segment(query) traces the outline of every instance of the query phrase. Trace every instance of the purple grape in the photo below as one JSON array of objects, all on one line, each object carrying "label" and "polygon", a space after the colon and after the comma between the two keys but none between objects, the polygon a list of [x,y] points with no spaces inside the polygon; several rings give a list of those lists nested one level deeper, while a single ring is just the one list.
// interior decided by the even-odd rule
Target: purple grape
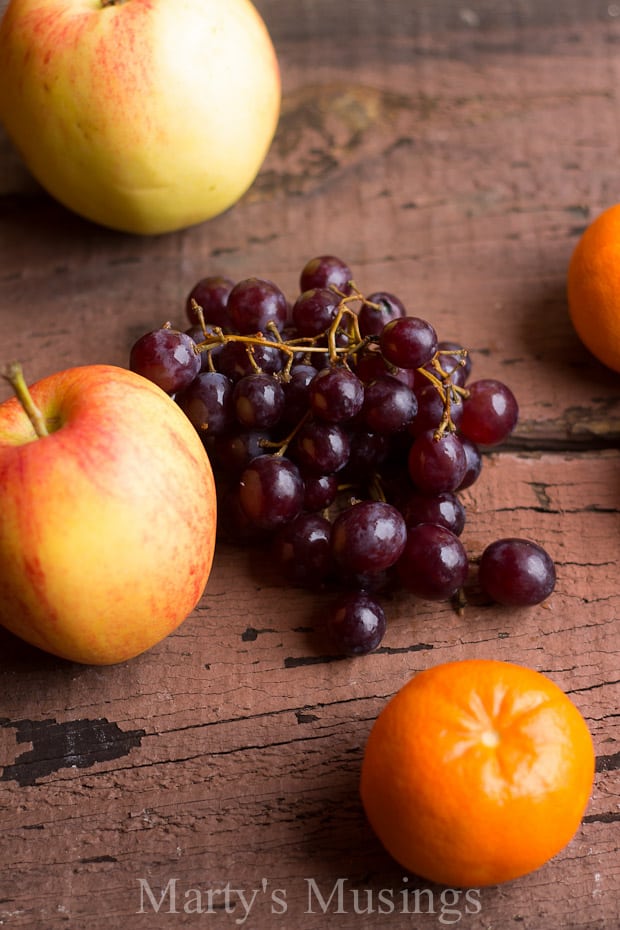
[{"label": "purple grape", "polygon": [[471,373],[472,367],[472,359],[469,353],[463,354],[464,348],[460,343],[446,340],[441,340],[438,344],[438,351],[452,353],[446,356],[442,354],[439,359],[443,369],[454,373],[457,369],[461,369],[464,373],[464,380],[468,379]]},{"label": "purple grape", "polygon": [[407,533],[407,541],[397,566],[398,574],[402,585],[417,597],[430,600],[445,600],[454,596],[467,580],[468,572],[468,559],[463,545],[457,536],[444,526],[428,523],[423,523],[410,528]]},{"label": "purple grape", "polygon": [[484,550],[479,563],[479,584],[484,593],[497,603],[508,606],[529,606],[538,604],[545,600],[554,590],[556,579],[555,565],[546,550],[536,543],[523,538],[503,538],[492,543]]},{"label": "purple grape", "polygon": [[257,456],[265,454],[265,448],[262,443],[271,439],[270,433],[265,430],[240,430],[236,432],[217,435],[215,439],[214,452],[217,464],[224,473],[234,475],[238,474]]},{"label": "purple grape", "polygon": [[350,452],[350,439],[346,432],[337,424],[330,424],[314,420],[310,420],[302,425],[296,435],[290,448],[291,455],[305,472],[317,475],[331,474],[340,471],[347,463]]},{"label": "purple grape", "polygon": [[463,490],[474,484],[477,480],[482,469],[483,462],[481,453],[476,444],[466,437],[461,434],[459,437],[465,453],[466,463],[466,468],[464,476],[457,490]]},{"label": "purple grape", "polygon": [[506,439],[515,428],[519,415],[518,405],[513,393],[504,383],[493,379],[483,379],[472,383],[468,387],[469,396],[464,401],[463,417],[460,426],[461,433],[475,443],[484,446],[496,445]]},{"label": "purple grape", "polygon": [[367,480],[372,473],[378,471],[389,455],[391,449],[389,436],[385,433],[376,433],[366,430],[356,429],[350,436],[350,454],[345,470],[346,477],[354,482]]},{"label": "purple grape", "polygon": [[236,485],[232,487],[218,482],[216,486],[217,494],[217,537],[233,544],[246,546],[258,544],[264,540],[265,531],[251,521],[242,507],[240,501],[239,489]]},{"label": "purple grape", "polygon": [[357,415],[361,409],[364,401],[364,386],[358,377],[345,367],[328,367],[319,371],[308,386],[310,406],[315,416],[324,421],[331,423],[339,423],[351,419]]},{"label": "purple grape", "polygon": [[271,375],[254,373],[241,378],[234,386],[232,394],[233,408],[238,421],[243,426],[249,429],[266,429],[276,425],[279,421],[283,411],[285,403],[284,391],[280,383]]},{"label": "purple grape", "polygon": [[293,519],[300,513],[303,503],[304,488],[302,479],[295,464],[283,456],[264,454],[255,458],[246,466],[239,480],[239,500],[243,510],[253,524],[264,530],[273,530]]},{"label": "purple grape", "polygon": [[384,611],[376,601],[364,593],[356,593],[345,596],[338,601],[332,614],[328,617],[326,629],[331,642],[340,654],[351,657],[369,654],[379,646],[385,634],[387,625]]},{"label": "purple grape", "polygon": [[324,510],[330,506],[336,499],[338,491],[338,479],[335,474],[323,475],[302,475],[304,482],[304,499],[303,506],[306,511],[313,512]]},{"label": "purple grape", "polygon": [[197,430],[206,432],[210,436],[218,435],[231,429],[235,422],[232,400],[233,385],[231,381],[223,375],[217,372],[201,372],[184,391],[176,395],[176,401]]},{"label": "purple grape", "polygon": [[323,583],[332,568],[332,560],[330,542],[331,524],[325,517],[308,513],[301,513],[278,531],[274,541],[274,552],[279,568],[286,580],[299,585],[312,586]]},{"label": "purple grape", "polygon": [[256,365],[264,374],[279,374],[283,369],[285,364],[286,358],[284,353],[273,346],[265,345],[251,345],[250,352]]},{"label": "purple grape", "polygon": [[380,433],[395,433],[403,430],[408,427],[416,415],[418,403],[413,391],[405,384],[390,375],[383,375],[370,382],[366,387],[362,415],[363,421],[369,430]]},{"label": "purple grape", "polygon": [[247,335],[267,332],[267,326],[271,321],[279,330],[285,325],[288,315],[288,304],[286,298],[280,289],[272,282],[255,277],[251,277],[238,282],[231,291],[228,299],[227,310],[232,324],[238,333]]},{"label": "purple grape", "polygon": [[228,297],[234,286],[234,282],[227,277],[219,276],[209,276],[201,279],[194,285],[186,300],[186,314],[190,324],[198,324],[200,321],[193,305],[194,300],[202,309],[205,323],[225,329],[230,329],[230,320],[227,310]]},{"label": "purple grape", "polygon": [[411,447],[408,458],[408,468],[411,479],[418,489],[427,493],[436,493],[456,490],[462,482],[466,468],[466,459],[461,440],[453,433],[446,433],[437,440],[432,429],[416,437]]},{"label": "purple grape", "polygon": [[129,365],[131,370],[153,382],[168,394],[174,394],[189,386],[201,370],[201,358],[193,339],[186,333],[164,327],[145,334],[136,341],[130,350]]},{"label": "purple grape", "polygon": [[349,266],[338,257],[330,255],[321,255],[309,260],[305,265],[300,276],[300,291],[304,292],[313,288],[326,288],[333,286],[345,294],[349,293],[352,276]]},{"label": "purple grape", "polygon": [[393,320],[385,325],[380,335],[379,342],[382,354],[390,363],[400,368],[415,369],[427,364],[436,352],[438,342],[436,333],[432,325],[426,321],[416,317],[405,317]]},{"label": "purple grape", "polygon": [[380,501],[360,501],[343,511],[336,517],[332,529],[332,549],[335,561],[346,569],[349,574],[379,573],[393,565],[401,555],[406,541],[406,529],[404,520],[398,510],[390,504]]},{"label": "purple grape", "polygon": [[[430,430],[437,430],[444,415],[444,402],[436,386],[425,379],[425,383],[415,390],[415,394],[417,401],[417,412],[409,426],[409,431],[414,437]],[[463,416],[463,404],[460,398],[450,404],[450,418],[454,426],[458,428]]]},{"label": "purple grape", "polygon": [[256,371],[250,360],[248,347],[245,343],[231,341],[221,346],[214,360],[214,364],[218,371],[224,374],[234,382],[247,375]]},{"label": "purple grape", "polygon": [[336,317],[341,298],[331,289],[319,287],[305,291],[297,298],[292,308],[292,319],[300,337],[309,337],[319,335],[327,330]]},{"label": "purple grape", "polygon": [[362,382],[366,384],[382,376],[389,375],[395,378],[413,389],[415,381],[416,370],[400,368],[393,366],[385,360],[380,352],[372,349],[368,349],[361,354],[355,367],[355,371]]},{"label": "purple grape", "polygon": [[[358,319],[360,332],[363,337],[379,335],[386,324],[391,321],[406,315],[405,307],[397,297],[387,292],[376,292],[367,296],[360,309]],[[377,303],[378,307],[370,306]]]},{"label": "purple grape", "polygon": [[418,491],[412,491],[399,506],[408,530],[414,526],[423,523],[430,523],[444,526],[456,535],[460,536],[465,526],[466,514],[464,506],[454,493],[446,491],[431,495],[425,494]]},{"label": "purple grape", "polygon": [[[464,387],[471,372],[472,364],[470,354],[463,354],[463,347],[458,343],[446,341],[440,341],[438,344],[438,352],[440,353],[437,360],[442,369],[450,376],[451,383],[460,387]],[[436,369],[431,364],[424,367],[426,367],[437,375]]]},{"label": "purple grape", "polygon": [[[208,371],[215,367],[215,360],[219,352],[222,348],[222,345],[215,344],[207,350],[200,351],[201,371]],[[185,330],[186,334],[191,337],[197,345],[205,341],[205,334],[201,326],[196,324]],[[211,332],[207,327],[207,335]]]},{"label": "purple grape", "polygon": [[308,411],[310,407],[309,385],[318,372],[311,364],[296,364],[291,367],[289,381],[282,381],[285,398],[285,405],[281,421],[291,426],[296,425]]}]

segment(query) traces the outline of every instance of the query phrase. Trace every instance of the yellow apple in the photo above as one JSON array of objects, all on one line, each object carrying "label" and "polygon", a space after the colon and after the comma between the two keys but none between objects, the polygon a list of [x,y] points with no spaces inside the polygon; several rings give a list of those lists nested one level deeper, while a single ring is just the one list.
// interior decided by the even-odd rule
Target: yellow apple
[{"label": "yellow apple", "polygon": [[0,26],[0,119],[31,172],[49,193],[81,216],[116,229],[141,234],[164,233],[201,222],[231,207],[253,183],[272,141],[280,110],[280,72],[272,42],[264,23],[250,0],[10,0]]},{"label": "yellow apple", "polygon": [[[114,366],[91,365],[69,369],[44,378],[30,388],[31,412],[14,396],[0,405],[0,623],[32,645],[75,662],[104,665],[120,662],[142,653],[172,632],[195,609],[210,575],[215,541],[216,511],[214,482],[206,451],[193,426],[171,398],[144,377]],[[43,421],[39,434],[32,426]]]}]

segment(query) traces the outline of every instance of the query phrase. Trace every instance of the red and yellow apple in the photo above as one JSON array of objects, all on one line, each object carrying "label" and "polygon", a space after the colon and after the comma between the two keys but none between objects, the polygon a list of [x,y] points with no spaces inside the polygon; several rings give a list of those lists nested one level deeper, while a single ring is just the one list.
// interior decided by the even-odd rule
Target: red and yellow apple
[{"label": "red and yellow apple", "polygon": [[115,229],[142,234],[163,233],[199,223],[231,207],[252,185],[272,142],[280,110],[280,73],[274,48],[266,26],[250,0],[10,0],[0,26],[0,119],[32,174],[51,195],[80,215]]},{"label": "red and yellow apple", "polygon": [[[172,632],[195,609],[210,575],[215,542],[216,501],[213,477],[206,451],[193,426],[172,399],[151,382],[132,372],[106,365],[90,365],[65,370],[40,380],[30,388],[31,410],[14,396],[0,404],[0,623],[32,645],[75,662],[104,665],[125,661],[147,650]],[[41,435],[32,425],[42,420]]]}]

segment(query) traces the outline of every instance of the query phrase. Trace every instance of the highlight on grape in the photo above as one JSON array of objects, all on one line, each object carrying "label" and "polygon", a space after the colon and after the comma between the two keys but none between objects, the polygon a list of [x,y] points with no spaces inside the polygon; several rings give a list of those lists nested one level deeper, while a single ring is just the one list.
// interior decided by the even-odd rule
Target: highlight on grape
[{"label": "highlight on grape", "polygon": [[[382,598],[397,584],[419,598],[462,602],[470,565],[461,537],[467,515],[459,493],[479,479],[485,449],[503,443],[515,429],[520,411],[510,387],[495,379],[471,380],[472,360],[464,345],[439,338],[431,322],[409,314],[399,297],[384,290],[365,295],[357,288],[348,264],[336,256],[320,255],[307,262],[299,276],[299,291],[292,302],[274,282],[253,276],[236,282],[221,275],[203,277],[192,286],[185,303],[186,329],[176,329],[169,322],[141,336],[131,348],[128,366],[173,396],[202,438],[214,468],[218,493],[220,536],[240,545],[269,544],[284,579],[291,584],[334,591],[334,609],[324,624],[332,645],[342,656],[357,656],[376,650],[388,629]],[[527,606],[543,602],[555,588],[554,561],[536,542],[508,537],[489,545],[480,559],[479,586],[487,597],[500,604]]]}]

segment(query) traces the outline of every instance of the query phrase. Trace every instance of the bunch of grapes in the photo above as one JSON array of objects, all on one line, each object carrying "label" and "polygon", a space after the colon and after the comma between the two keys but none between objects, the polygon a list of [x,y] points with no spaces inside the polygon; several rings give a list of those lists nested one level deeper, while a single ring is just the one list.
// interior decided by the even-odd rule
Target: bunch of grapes
[{"label": "bunch of grapes", "polygon": [[[131,349],[129,366],[173,396],[203,439],[213,466],[218,492],[218,532],[230,541],[247,544],[268,540],[283,577],[295,585],[339,589],[326,627],[339,652],[355,656],[375,650],[387,630],[382,596],[396,583],[421,599],[459,600],[469,573],[469,559],[460,537],[467,517],[458,493],[476,482],[483,464],[481,449],[502,443],[517,425],[518,403],[508,386],[493,379],[471,380],[471,358],[460,344],[439,340],[432,323],[408,314],[399,297],[384,291],[364,296],[355,286],[349,266],[334,255],[311,259],[301,271],[299,294],[291,305],[276,283],[251,277],[237,282],[221,276],[204,277],[194,285],[186,301],[187,329],[178,331],[169,323],[140,337]],[[478,567],[482,591],[501,604],[519,605],[537,604],[550,594],[555,584],[554,564],[543,548],[526,539],[499,539],[484,550]]]}]

